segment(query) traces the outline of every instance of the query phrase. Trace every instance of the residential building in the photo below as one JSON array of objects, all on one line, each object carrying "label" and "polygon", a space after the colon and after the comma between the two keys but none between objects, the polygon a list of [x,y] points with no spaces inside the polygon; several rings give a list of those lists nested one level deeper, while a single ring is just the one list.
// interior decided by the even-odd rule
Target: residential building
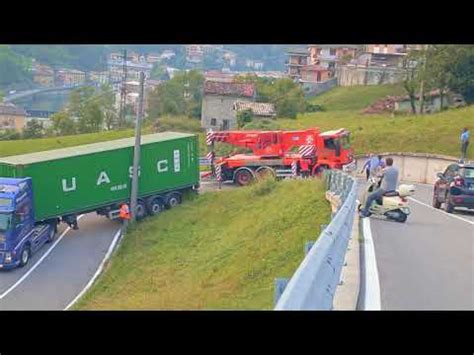
[{"label": "residential building", "polygon": [[250,83],[220,82],[207,80],[204,84],[203,93],[201,121],[201,126],[207,129],[220,130],[227,130],[237,127],[237,113],[234,109],[234,104],[236,101],[247,102],[255,102],[256,89],[254,84]]},{"label": "residential building", "polygon": [[74,69],[67,69],[65,68],[60,70],[56,71],[55,75],[55,79],[56,85],[62,85],[66,86],[73,85],[82,84],[85,82],[86,78],[86,74],[85,72]]},{"label": "residential building", "polygon": [[300,68],[300,73],[301,75],[300,82],[323,82],[333,77],[333,72],[329,68],[318,65],[306,65]]},{"label": "residential building", "polygon": [[337,65],[347,58],[355,58],[357,53],[360,46],[356,45],[319,45],[313,44],[308,46],[309,56],[309,63],[312,65],[318,65],[324,68],[329,69],[334,71]]},{"label": "residential building", "polygon": [[15,105],[11,103],[0,103],[0,131],[10,129],[20,132],[25,128],[27,121],[27,115],[26,111],[22,108]]},{"label": "residential building", "polygon": [[256,70],[262,70],[264,65],[264,62],[263,61],[255,60],[253,64],[253,68]]},{"label": "residential building", "polygon": [[404,57],[407,55],[407,46],[398,44],[370,44],[365,46],[365,50],[364,50],[366,61],[366,65],[371,66],[401,67],[403,62]]},{"label": "residential building", "polygon": [[154,53],[149,53],[146,58],[146,62],[150,64],[153,64],[161,61],[161,55]]},{"label": "residential building", "polygon": [[243,101],[235,101],[233,108],[236,112],[240,112],[248,110],[252,111],[252,115],[258,118],[272,118],[276,117],[276,112],[274,104],[270,103],[253,102]]},{"label": "residential building", "polygon": [[215,70],[211,70],[204,73],[205,80],[212,81],[227,82],[231,82],[234,80],[235,74],[231,73],[228,73],[220,71]]},{"label": "residential building", "polygon": [[204,46],[202,45],[187,45],[185,46],[186,50],[186,61],[196,64],[202,62],[204,55]]},{"label": "residential building", "polygon": [[234,67],[236,64],[236,57],[237,57],[235,53],[228,51],[226,51],[223,56],[224,61],[231,67]]},{"label": "residential building", "polygon": [[174,57],[177,54],[173,51],[169,50],[164,50],[160,56],[161,59],[164,60],[168,60]]},{"label": "residential building", "polygon": [[301,68],[308,64],[308,52],[307,48],[292,48],[287,50],[287,54],[288,58],[285,64],[288,68],[287,72],[290,78],[294,80],[299,80],[301,77]]},{"label": "residential building", "polygon": [[37,84],[41,86],[47,87],[51,87],[54,86],[54,69],[49,66],[40,64],[36,62],[32,65],[33,81]]},{"label": "residential building", "polygon": [[125,65],[127,72],[127,80],[139,80],[140,72],[144,72],[146,78],[150,77],[151,70],[153,66],[152,64],[144,62],[139,62],[139,57],[135,57],[138,59],[137,63],[132,60],[127,60],[124,65],[123,57],[123,56],[113,60],[111,58],[107,61],[109,78],[113,82],[121,81],[124,75],[124,67]]}]

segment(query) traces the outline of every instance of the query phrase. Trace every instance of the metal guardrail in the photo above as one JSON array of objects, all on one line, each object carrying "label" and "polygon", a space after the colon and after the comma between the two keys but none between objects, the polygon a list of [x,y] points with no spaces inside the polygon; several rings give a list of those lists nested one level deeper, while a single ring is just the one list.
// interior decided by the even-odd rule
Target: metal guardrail
[{"label": "metal guardrail", "polygon": [[355,179],[340,170],[329,170],[324,173],[328,190],[340,196],[341,204],[330,223],[322,231],[318,239],[310,249],[302,262],[288,283],[283,279],[277,279],[276,302],[275,310],[332,310],[335,292],[340,280],[341,272],[351,234],[356,208],[357,189]]}]

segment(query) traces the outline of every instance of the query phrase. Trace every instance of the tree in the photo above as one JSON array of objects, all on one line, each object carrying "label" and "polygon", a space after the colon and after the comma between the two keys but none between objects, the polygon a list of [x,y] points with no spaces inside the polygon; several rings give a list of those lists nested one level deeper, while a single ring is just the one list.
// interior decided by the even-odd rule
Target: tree
[{"label": "tree", "polygon": [[61,111],[52,115],[51,118],[53,130],[56,135],[71,135],[75,134],[77,130],[75,122],[71,118],[65,111]]},{"label": "tree", "polygon": [[246,110],[244,110],[237,113],[237,122],[238,128],[242,128],[247,124],[251,122],[252,122],[253,116],[252,110],[248,109]]},{"label": "tree", "polygon": [[22,135],[25,139],[35,138],[39,138],[43,136],[43,124],[37,120],[33,119],[28,121]]},{"label": "tree", "polygon": [[196,71],[192,70],[191,71],[178,73],[170,80],[158,86],[150,95],[148,100],[149,108],[149,116],[158,117],[165,115],[185,115],[192,117],[199,118],[200,114],[202,99],[202,89],[204,78],[202,74]]},{"label": "tree", "polygon": [[79,131],[82,133],[87,133],[96,132],[100,131],[103,125],[104,121],[104,115],[99,101],[97,100],[91,100],[85,104],[81,115],[79,118],[78,123]]},{"label": "tree", "polygon": [[11,50],[10,46],[4,45],[0,45],[0,86],[6,86],[14,84],[25,80],[29,80],[31,76],[29,70],[30,64],[31,64],[29,60],[15,53]]}]

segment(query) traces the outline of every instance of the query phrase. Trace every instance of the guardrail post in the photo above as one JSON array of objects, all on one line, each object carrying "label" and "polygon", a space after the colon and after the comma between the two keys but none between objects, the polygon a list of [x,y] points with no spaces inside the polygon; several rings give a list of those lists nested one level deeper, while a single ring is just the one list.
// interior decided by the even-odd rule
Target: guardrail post
[{"label": "guardrail post", "polygon": [[275,284],[274,303],[274,307],[275,307],[284,291],[289,281],[289,279],[287,278],[279,278],[275,279]]},{"label": "guardrail post", "polygon": [[306,256],[308,254],[312,247],[315,243],[315,241],[308,241],[305,243],[304,250],[304,255]]}]

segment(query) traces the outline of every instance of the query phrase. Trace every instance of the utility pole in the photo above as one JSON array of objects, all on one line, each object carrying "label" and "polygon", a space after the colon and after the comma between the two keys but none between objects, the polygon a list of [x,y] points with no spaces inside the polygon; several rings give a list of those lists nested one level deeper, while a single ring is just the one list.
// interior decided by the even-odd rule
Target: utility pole
[{"label": "utility pole", "polygon": [[426,77],[424,76],[426,75],[425,73],[427,57],[429,46],[430,45],[426,45],[425,48],[425,50],[423,62],[423,66],[422,73],[423,77],[420,84],[420,96],[419,113],[422,114],[424,113],[424,101],[425,81]]},{"label": "utility pole", "polygon": [[140,72],[139,100],[136,120],[135,133],[135,140],[134,155],[132,175],[131,200],[131,223],[133,224],[136,220],[136,213],[138,193],[139,181],[140,147],[141,149],[141,125],[143,105],[144,91],[144,73]]},{"label": "utility pole", "polygon": [[127,71],[127,51],[128,50],[124,49],[123,54],[123,73],[122,80],[120,106],[120,110],[119,114],[120,118],[119,127],[123,127],[125,120],[126,97],[126,93]]}]

